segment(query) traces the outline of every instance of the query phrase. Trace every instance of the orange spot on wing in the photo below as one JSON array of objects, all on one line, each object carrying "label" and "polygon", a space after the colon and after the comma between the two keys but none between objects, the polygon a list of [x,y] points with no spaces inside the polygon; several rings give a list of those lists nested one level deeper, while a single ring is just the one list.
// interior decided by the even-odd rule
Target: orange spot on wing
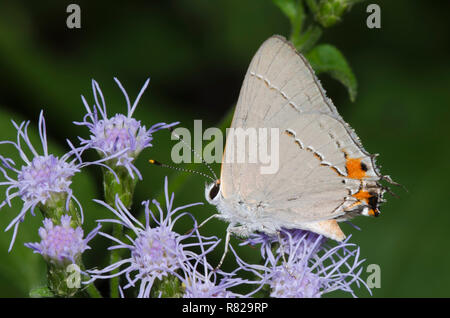
[{"label": "orange spot on wing", "polygon": [[347,173],[349,178],[356,179],[361,179],[365,177],[366,173],[363,169],[361,165],[361,159],[352,158],[348,158],[346,161],[346,167]]},{"label": "orange spot on wing", "polygon": [[361,201],[365,201],[367,204],[369,199],[372,195],[367,191],[365,191],[361,190],[352,196]]},{"label": "orange spot on wing", "polygon": [[359,200],[359,201],[354,204],[364,202],[372,208],[367,213],[371,216],[375,216],[375,217],[379,215],[379,211],[378,210],[375,206],[371,206],[370,203],[369,199],[375,195],[369,193],[368,191],[360,190],[360,191],[352,195],[354,197]]}]

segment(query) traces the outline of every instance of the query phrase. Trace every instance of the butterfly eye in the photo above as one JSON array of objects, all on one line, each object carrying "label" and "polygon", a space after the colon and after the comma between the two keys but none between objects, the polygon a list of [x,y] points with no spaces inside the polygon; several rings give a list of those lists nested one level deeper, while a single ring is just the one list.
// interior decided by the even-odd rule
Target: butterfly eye
[{"label": "butterfly eye", "polygon": [[220,189],[220,182],[218,181],[216,182],[215,182],[213,186],[210,190],[209,194],[209,198],[212,200],[214,200],[218,193]]}]

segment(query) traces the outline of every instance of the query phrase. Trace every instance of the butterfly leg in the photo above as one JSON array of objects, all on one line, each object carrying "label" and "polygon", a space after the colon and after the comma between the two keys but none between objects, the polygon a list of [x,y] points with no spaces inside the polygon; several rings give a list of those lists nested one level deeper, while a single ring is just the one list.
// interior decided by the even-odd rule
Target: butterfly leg
[{"label": "butterfly leg", "polygon": [[296,278],[295,276],[290,270],[287,265],[287,262],[285,256],[285,252],[284,245],[281,238],[281,232],[279,231],[276,232],[277,235],[280,247],[280,252],[282,257],[283,265],[285,269],[289,274],[291,277]]},{"label": "butterfly leg", "polygon": [[[220,218],[220,215],[216,213],[216,214],[211,215],[211,216],[206,219],[196,227],[197,230],[201,228],[203,226],[209,221],[214,218]],[[195,228],[191,229],[184,234],[190,234],[196,229],[193,229]]]},{"label": "butterfly leg", "polygon": [[222,265],[224,261],[225,257],[228,252],[228,247],[231,236],[231,234],[230,225],[227,229],[226,233],[225,242],[225,247],[224,252],[219,262],[219,263],[214,270],[215,271],[217,271]]},{"label": "butterfly leg", "polygon": [[214,218],[220,218],[220,214],[216,214],[218,213],[214,214],[209,217],[202,222],[202,223],[196,228],[199,229],[209,221]]},{"label": "butterfly leg", "polygon": [[280,251],[282,256],[283,263],[287,270],[287,264],[286,266],[287,262],[285,256],[284,244],[283,243],[281,237],[280,231],[278,231],[276,232],[280,247]]},{"label": "butterfly leg", "polygon": [[234,234],[238,236],[248,236],[249,234],[249,230],[247,226],[234,226],[230,224],[227,229],[226,233],[225,242],[225,247],[224,252],[222,256],[218,265],[216,266],[215,270],[218,270],[221,266],[222,265],[226,255],[228,252],[229,244],[231,236],[231,234]]}]

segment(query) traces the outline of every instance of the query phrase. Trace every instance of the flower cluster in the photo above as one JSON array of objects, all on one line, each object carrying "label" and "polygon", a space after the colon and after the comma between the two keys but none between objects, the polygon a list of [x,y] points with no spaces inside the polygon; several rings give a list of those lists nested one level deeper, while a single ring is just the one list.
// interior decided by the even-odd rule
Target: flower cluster
[{"label": "flower cluster", "polygon": [[[86,139],[80,138],[82,145],[87,148],[96,149],[102,157],[115,157],[114,165],[125,167],[133,178],[135,173],[141,180],[143,178],[138,169],[134,166],[133,162],[142,150],[152,146],[152,134],[159,130],[169,128],[178,124],[178,122],[169,124],[163,123],[159,123],[155,124],[148,129],[139,121],[132,117],[141,97],[150,82],[148,78],[132,105],[129,96],[118,79],[114,79],[124,95],[127,105],[127,115],[121,114],[117,114],[109,118],[107,115],[106,104],[103,94],[98,84],[94,79],[92,82],[92,87],[95,103],[92,110],[83,95],[82,100],[86,109],[87,113],[84,117],[82,122],[74,122],[75,124],[86,126],[90,132],[90,139]],[[101,117],[99,118],[99,112]]]},{"label": "flower cluster", "polygon": [[307,231],[297,229],[293,230],[283,229],[278,237],[264,234],[254,234],[241,244],[246,245],[253,245],[260,244],[261,254],[265,260],[264,265],[256,267],[248,264],[241,265],[259,269],[257,275],[261,277],[261,282],[270,286],[270,296],[280,298],[316,298],[333,291],[340,290],[347,292],[355,296],[351,286],[355,283],[359,288],[360,284],[367,286],[360,276],[363,269],[361,265],[364,261],[359,258],[360,250],[356,245],[348,242],[350,237],[332,247],[327,246],[327,239],[320,235]]},{"label": "flower cluster", "polygon": [[41,243],[26,243],[25,245],[41,255],[48,260],[55,263],[76,263],[76,259],[86,250],[91,248],[87,244],[98,232],[101,226],[99,225],[84,238],[83,239],[84,234],[83,229],[79,226],[74,229],[71,225],[71,216],[65,215],[61,216],[60,225],[55,225],[51,219],[46,218],[43,222],[44,227],[39,228],[39,235],[41,238]]},{"label": "flower cluster", "polygon": [[[0,144],[9,144],[14,146],[19,153],[20,157],[24,162],[24,166],[16,168],[16,164],[11,158],[7,158],[0,155],[0,170],[7,181],[0,182],[0,185],[8,186],[5,200],[0,204],[0,208],[6,204],[11,205],[11,200],[16,197],[20,197],[23,202],[23,206],[20,212],[7,226],[6,231],[14,227],[14,231],[9,250],[12,249],[18,230],[19,224],[24,221],[26,213],[29,211],[34,215],[34,211],[37,206],[44,208],[47,205],[52,205],[59,203],[65,205],[67,210],[72,199],[78,203],[80,209],[82,210],[81,206],[70,188],[72,177],[79,172],[81,168],[92,163],[84,163],[78,160],[79,156],[79,149],[74,148],[69,152],[60,157],[48,153],[45,121],[42,110],[39,117],[39,134],[42,146],[42,154],[39,154],[32,144],[28,135],[29,120],[18,125],[13,120],[13,124],[17,131],[17,142],[9,141],[1,141]],[[8,172],[16,174],[15,178],[11,177]],[[28,156],[26,152],[30,152],[32,157]],[[26,150],[21,141],[26,145]],[[12,192],[15,188],[17,192]]]},{"label": "flower cluster", "polygon": [[[99,280],[105,279],[118,282],[110,286],[123,296],[153,297],[216,298],[250,297],[257,295],[276,297],[318,297],[336,290],[348,292],[354,296],[353,286],[365,285],[360,276],[362,270],[358,247],[347,240],[330,247],[324,237],[307,231],[297,230],[282,230],[278,236],[269,236],[263,233],[255,233],[245,240],[241,245],[260,245],[262,263],[250,264],[243,260],[227,241],[225,250],[231,249],[236,261],[236,267],[231,273],[212,266],[207,260],[221,241],[215,236],[207,237],[200,234],[199,226],[191,211],[202,202],[174,207],[174,193],[170,193],[167,176],[164,183],[165,202],[164,207],[156,200],[142,202],[143,215],[142,219],[131,211],[134,187],[142,175],[134,164],[135,159],[144,149],[152,146],[153,133],[161,129],[169,128],[177,124],[156,123],[148,129],[132,116],[143,93],[149,84],[148,79],[132,104],[120,81],[114,79],[125,97],[127,114],[117,114],[108,118],[104,96],[97,82],[91,81],[95,104],[91,107],[82,95],[82,100],[87,111],[82,122],[74,123],[89,128],[90,138],[80,138],[80,144],[76,147],[68,140],[70,150],[62,156],[49,153],[43,112],[40,113],[38,128],[42,149],[39,153],[33,145],[28,134],[29,121],[13,125],[17,130],[17,141],[1,141],[0,145],[13,145],[24,163],[20,167],[10,158],[0,155],[0,170],[5,180],[0,185],[7,187],[5,199],[0,206],[11,205],[12,199],[18,197],[24,202],[21,210],[6,227],[6,231],[13,229],[10,251],[13,246],[20,223],[24,222],[27,213],[34,215],[37,207],[44,216],[43,226],[39,230],[40,241],[24,245],[42,256],[48,264],[48,288],[53,296],[72,296],[82,292],[84,288],[73,289],[67,284],[68,276],[66,266],[76,264],[83,275],[86,290],[94,295],[100,295],[94,284]],[[93,230],[86,237],[82,205],[72,192],[72,178],[90,164],[102,167],[105,200],[93,200],[112,213],[111,218],[97,220]],[[108,249],[111,261],[106,267],[86,269],[82,261],[82,254],[90,248],[89,242],[98,234],[110,240],[112,245]],[[83,161],[82,157],[87,149],[95,149],[101,158],[95,161]],[[184,234],[179,233],[174,229],[179,220],[192,225],[192,230]],[[105,230],[113,227],[112,233]],[[251,291],[244,293],[250,287]]]},{"label": "flower cluster", "polygon": [[[116,217],[115,219],[103,219],[98,222],[119,223],[133,232],[134,238],[127,234],[128,242],[124,242],[106,233],[99,233],[117,243],[108,249],[129,249],[129,257],[107,267],[101,270],[93,270],[89,271],[93,279],[109,278],[124,274],[128,282],[122,289],[126,289],[133,286],[139,281],[140,285],[138,297],[148,297],[155,280],[160,280],[179,271],[187,273],[193,265],[201,260],[204,253],[195,253],[190,248],[197,247],[204,251],[206,247],[217,244],[217,237],[202,237],[196,229],[197,223],[189,212],[177,213],[202,203],[195,203],[173,208],[174,194],[169,195],[167,177],[165,183],[166,211],[165,213],[157,200],[153,200],[153,204],[156,208],[158,215],[154,214],[150,207],[150,201],[143,201],[145,213],[145,225],[133,217],[117,196],[114,208],[102,201],[96,200],[96,202],[104,206],[112,212]],[[176,221],[183,217],[192,218],[194,231],[183,235],[173,231]],[[110,274],[110,272],[125,265],[128,265],[116,274]],[[156,226],[152,227],[150,222],[155,222]]]}]

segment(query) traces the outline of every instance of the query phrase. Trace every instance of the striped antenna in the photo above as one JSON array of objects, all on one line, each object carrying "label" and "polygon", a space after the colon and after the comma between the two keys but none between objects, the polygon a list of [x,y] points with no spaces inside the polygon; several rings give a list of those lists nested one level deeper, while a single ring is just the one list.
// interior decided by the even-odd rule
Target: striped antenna
[{"label": "striped antenna", "polygon": [[216,182],[217,179],[215,179],[209,175],[206,174],[201,172],[189,169],[176,167],[174,166],[167,165],[163,163],[161,163],[153,159],[151,159],[150,158],[149,163],[152,164],[166,168],[170,168],[176,170],[184,172],[193,173],[200,175],[209,179],[215,182]]},{"label": "striped antenna", "polygon": [[[168,127],[169,131],[179,140],[187,147],[188,147],[195,156],[202,161],[203,164],[205,164],[214,177],[215,179],[213,180],[217,180],[219,179],[209,164],[204,160],[200,154],[196,151],[188,144],[177,134],[175,133],[172,127]],[[193,170],[192,172],[194,172]]]}]

